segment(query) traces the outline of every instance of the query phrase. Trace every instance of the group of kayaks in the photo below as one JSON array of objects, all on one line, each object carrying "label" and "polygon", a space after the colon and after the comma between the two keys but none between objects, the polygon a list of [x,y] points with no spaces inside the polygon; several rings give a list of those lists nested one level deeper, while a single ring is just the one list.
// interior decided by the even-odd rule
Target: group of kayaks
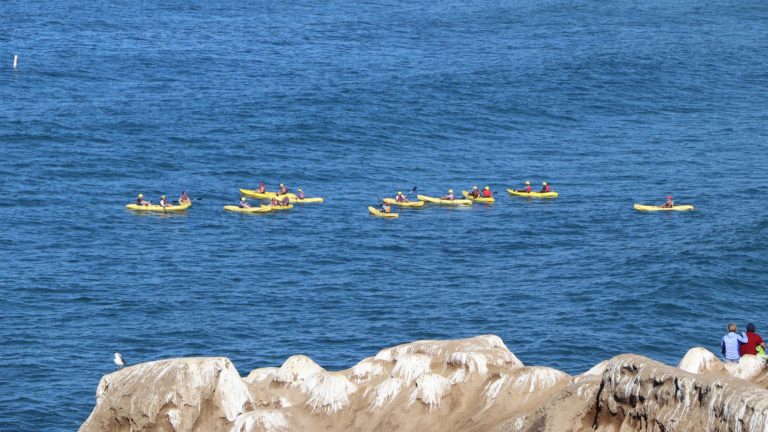
[{"label": "group of kayaks", "polygon": [[[240,205],[227,205],[223,207],[225,211],[249,214],[262,214],[277,211],[290,210],[297,204],[323,203],[324,199],[320,197],[305,197],[301,189],[298,190],[299,194],[288,192],[284,189],[282,193],[266,191],[262,186],[261,190],[239,189],[242,196]],[[398,218],[399,214],[391,211],[391,206],[397,206],[403,208],[418,208],[430,204],[446,206],[470,206],[475,203],[492,204],[496,201],[492,194],[484,195],[464,190],[461,194],[463,198],[457,198],[449,199],[418,194],[413,201],[404,198],[403,192],[398,192],[398,197],[382,199],[383,205],[381,209],[372,206],[368,206],[369,214],[378,217],[392,219]],[[191,207],[192,201],[184,191],[177,204],[167,204],[165,196],[161,197],[161,204],[154,204],[143,200],[143,195],[139,194],[137,201],[125,207],[130,210],[141,212],[183,212]],[[646,212],[661,211],[690,211],[695,209],[693,205],[673,205],[669,196],[667,205],[652,205],[634,204],[633,208],[638,211]],[[515,197],[543,199],[553,199],[559,196],[558,192],[551,190],[538,192],[522,190],[506,189],[509,195]],[[246,197],[269,202],[256,206],[252,206],[246,203]],[[415,186],[411,192],[416,192]]]},{"label": "group of kayaks", "polygon": [[261,214],[276,211],[289,210],[294,208],[294,204],[324,203],[324,199],[320,197],[304,197],[299,188],[300,195],[289,192],[282,193],[278,192],[262,191],[244,189],[240,189],[242,203],[245,203],[245,197],[261,200],[270,201],[266,204],[262,204],[258,206],[230,205],[224,206],[225,211],[249,214]]},{"label": "group of kayaks", "polygon": [[[406,208],[417,208],[422,207],[426,204],[433,204],[447,206],[470,206],[475,203],[490,204],[495,203],[495,197],[490,193],[488,197],[480,193],[463,190],[461,194],[463,198],[446,199],[445,197],[436,197],[418,194],[415,201],[405,200],[399,200],[397,198],[385,198],[381,201],[385,204],[384,208],[395,206]],[[558,198],[558,193],[554,191],[543,192],[521,191],[507,188],[507,192],[514,197],[549,199]],[[371,206],[368,209],[370,214],[374,216],[393,219],[399,217],[399,213],[388,211]],[[402,196],[402,192],[398,192],[398,196]],[[452,194],[452,190],[449,190],[449,194]],[[487,186],[485,190],[490,190]]]}]

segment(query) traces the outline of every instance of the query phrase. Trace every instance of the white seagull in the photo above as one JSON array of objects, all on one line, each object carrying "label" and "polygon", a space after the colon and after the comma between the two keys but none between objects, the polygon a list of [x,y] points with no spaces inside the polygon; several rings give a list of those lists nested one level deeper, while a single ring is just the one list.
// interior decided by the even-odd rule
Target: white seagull
[{"label": "white seagull", "polygon": [[124,360],[122,356],[119,352],[115,352],[113,362],[118,366],[118,370],[119,370],[126,366],[125,360]]}]

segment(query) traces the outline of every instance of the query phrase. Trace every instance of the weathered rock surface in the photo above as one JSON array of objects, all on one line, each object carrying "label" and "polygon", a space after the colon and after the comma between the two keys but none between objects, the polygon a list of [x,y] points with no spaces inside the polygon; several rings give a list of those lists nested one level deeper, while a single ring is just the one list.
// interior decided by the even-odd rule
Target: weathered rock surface
[{"label": "weathered rock surface", "polygon": [[229,360],[223,358],[167,360],[136,365],[103,377],[98,387],[96,407],[80,431],[210,431],[243,432],[292,431],[594,431],[755,431],[768,432],[768,374],[761,359],[745,356],[738,365],[724,365],[710,352],[702,348],[691,349],[677,369],[637,355],[624,355],[602,362],[576,378],[552,368],[524,366],[497,336],[487,335],[463,340],[441,341],[420,341],[385,349],[347,370],[331,373],[304,356],[291,356],[281,367],[256,369],[242,379]]}]

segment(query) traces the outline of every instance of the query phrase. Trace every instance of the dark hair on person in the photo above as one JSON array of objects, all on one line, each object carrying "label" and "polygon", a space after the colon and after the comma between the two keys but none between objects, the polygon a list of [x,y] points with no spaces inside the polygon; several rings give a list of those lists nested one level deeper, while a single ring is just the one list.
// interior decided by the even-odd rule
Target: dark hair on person
[{"label": "dark hair on person", "polygon": [[748,332],[752,332],[753,334],[756,330],[756,328],[754,324],[752,323],[748,323],[746,327],[747,331]]}]

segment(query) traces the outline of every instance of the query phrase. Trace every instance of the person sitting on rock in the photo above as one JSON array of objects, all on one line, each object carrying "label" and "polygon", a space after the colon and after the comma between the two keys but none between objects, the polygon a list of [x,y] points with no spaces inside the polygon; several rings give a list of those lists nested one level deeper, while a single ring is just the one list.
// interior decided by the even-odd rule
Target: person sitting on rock
[{"label": "person sitting on rock", "polygon": [[756,333],[756,326],[752,323],[748,323],[746,327],[747,329],[746,335],[747,339],[747,342],[740,344],[740,355],[757,355],[757,347],[760,346],[764,351],[766,347],[765,343],[760,335]]},{"label": "person sitting on rock", "polygon": [[740,357],[739,343],[746,343],[748,340],[746,334],[739,335],[736,333],[737,327],[735,323],[729,323],[727,327],[728,333],[722,338],[721,345],[721,350],[726,362],[738,362]]}]

